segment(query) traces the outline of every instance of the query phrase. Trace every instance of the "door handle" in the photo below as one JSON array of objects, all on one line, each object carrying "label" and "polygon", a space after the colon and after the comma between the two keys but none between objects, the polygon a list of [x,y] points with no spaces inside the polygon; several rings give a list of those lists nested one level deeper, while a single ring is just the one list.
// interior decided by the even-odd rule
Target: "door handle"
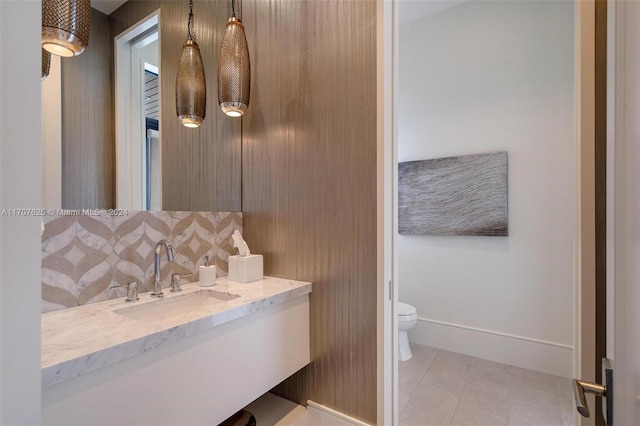
[{"label": "door handle", "polygon": [[584,393],[589,393],[606,398],[606,403],[603,407],[603,412],[605,419],[606,425],[613,426],[613,367],[611,361],[606,358],[602,358],[602,375],[605,385],[574,379],[572,382],[573,386],[573,393],[577,411],[584,417],[590,417],[590,413]]},{"label": "door handle", "polygon": [[590,417],[590,412],[586,400],[585,396],[585,392],[594,394],[598,396],[606,396],[606,387],[598,384],[574,379],[573,381],[573,392],[577,410],[584,417]]}]

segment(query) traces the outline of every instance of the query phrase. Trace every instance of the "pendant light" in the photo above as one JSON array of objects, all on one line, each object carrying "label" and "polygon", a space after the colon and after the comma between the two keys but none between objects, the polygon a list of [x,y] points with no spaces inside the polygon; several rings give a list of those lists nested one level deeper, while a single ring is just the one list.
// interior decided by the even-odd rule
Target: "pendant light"
[{"label": "pendant light", "polygon": [[199,47],[195,40],[193,17],[193,0],[189,0],[189,4],[190,10],[188,20],[188,35],[187,39],[183,45],[183,50],[178,67],[176,81],[176,111],[179,121],[186,127],[194,128],[200,126],[205,117],[206,107],[206,84],[203,64]]},{"label": "pendant light", "polygon": [[240,117],[246,110],[249,104],[250,94],[250,62],[247,42],[241,18],[241,5],[240,0],[232,0],[232,16],[227,22],[221,46],[218,64],[218,102],[223,112],[232,117]]},{"label": "pendant light", "polygon": [[88,44],[89,40],[91,11],[90,0],[42,0],[42,47],[49,52],[64,57],[71,57],[76,56],[82,53]]},{"label": "pendant light", "polygon": [[42,69],[41,80],[43,80],[49,75],[51,58],[51,53],[43,49],[41,49],[42,54],[41,65]]}]

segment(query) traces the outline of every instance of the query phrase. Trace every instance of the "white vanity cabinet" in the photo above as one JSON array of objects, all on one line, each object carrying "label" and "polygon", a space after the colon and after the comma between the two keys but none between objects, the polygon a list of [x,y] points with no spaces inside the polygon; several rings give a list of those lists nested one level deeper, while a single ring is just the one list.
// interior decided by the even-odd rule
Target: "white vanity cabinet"
[{"label": "white vanity cabinet", "polygon": [[[217,290],[239,295],[233,300],[219,304],[207,311],[176,320],[180,324],[143,324],[113,313],[115,301],[100,302],[104,309],[88,305],[43,315],[43,424],[92,425],[216,425],[263,394],[310,362],[309,329],[309,295],[312,284],[265,277],[263,281],[247,284],[234,283],[220,278]],[[92,328],[101,326],[106,327],[125,327],[113,335],[106,331],[103,336],[106,341],[100,345],[100,331]],[[90,325],[71,321],[74,315]],[[190,289],[184,291],[198,291],[197,284]],[[55,351],[68,352],[66,358]]]}]

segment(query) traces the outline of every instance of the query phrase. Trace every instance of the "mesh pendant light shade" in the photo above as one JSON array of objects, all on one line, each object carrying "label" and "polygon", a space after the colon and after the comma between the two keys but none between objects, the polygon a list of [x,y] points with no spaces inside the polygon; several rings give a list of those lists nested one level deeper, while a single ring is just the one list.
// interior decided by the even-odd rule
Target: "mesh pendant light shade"
[{"label": "mesh pendant light shade", "polygon": [[193,33],[193,23],[192,2],[191,0],[188,28],[188,38],[183,45],[183,50],[178,67],[176,79],[176,111],[179,121],[186,127],[198,127],[204,121],[206,110],[206,82],[203,64],[199,47],[195,40]]},{"label": "mesh pendant light shade", "polygon": [[178,67],[176,82],[176,111],[178,118],[183,125],[187,127],[197,127],[204,121],[206,110],[206,84],[203,64],[199,48],[196,42],[188,39],[184,44],[181,58]]},{"label": "mesh pendant light shade", "polygon": [[218,101],[224,113],[235,118],[242,115],[248,107],[250,98],[250,66],[249,53],[243,25],[241,19],[235,17],[235,3],[233,9],[233,15],[227,23],[222,41],[218,64]]},{"label": "mesh pendant light shade", "polygon": [[78,55],[82,53],[88,44],[89,40],[91,9],[90,4],[90,0],[42,0],[42,47],[51,53],[65,57],[70,57]]},{"label": "mesh pendant light shade", "polygon": [[51,58],[51,54],[47,51],[43,49],[41,49],[42,55],[42,69],[41,80],[43,80],[49,75]]}]

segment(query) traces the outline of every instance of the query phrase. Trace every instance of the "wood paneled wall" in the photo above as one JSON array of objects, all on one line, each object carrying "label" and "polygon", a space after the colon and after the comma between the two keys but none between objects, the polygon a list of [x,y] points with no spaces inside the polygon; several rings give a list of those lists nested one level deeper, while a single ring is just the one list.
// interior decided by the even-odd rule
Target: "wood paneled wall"
[{"label": "wood paneled wall", "polygon": [[265,254],[265,274],[312,281],[311,308],[312,363],[275,389],[280,395],[303,404],[310,399],[369,422],[376,422],[376,36],[376,7],[374,1],[330,0],[326,1],[262,0],[243,2],[243,16],[251,55],[252,77],[251,102],[243,122],[243,200],[244,234],[253,252]]},{"label": "wood paneled wall", "polygon": [[61,59],[62,84],[62,206],[69,209],[86,208],[115,208],[114,147],[114,135],[111,84],[111,44],[109,36],[109,17],[92,8],[90,36],[89,45],[80,56]]},{"label": "wood paneled wall", "polygon": [[[252,101],[243,120],[242,139],[244,152],[242,201],[245,235],[253,252],[265,254],[265,274],[314,281],[311,299],[312,364],[275,388],[278,394],[303,404],[310,399],[370,422],[376,421],[376,19],[375,1],[331,0],[327,1],[263,0],[243,2],[243,16],[251,55],[252,77]],[[161,7],[161,126],[163,142],[163,209],[216,210],[240,210],[240,121],[224,117],[217,106],[216,68],[220,37],[229,13],[229,1],[196,1],[194,6],[197,40],[202,51],[208,86],[207,118],[199,130],[182,129],[175,116],[175,71],[186,32],[187,2],[131,0],[111,15],[112,37]]]},{"label": "wood paneled wall", "polygon": [[217,89],[216,85],[217,63],[221,39],[225,24],[230,14],[230,2],[210,0],[194,1],[194,13],[196,40],[200,47],[204,65],[207,85],[207,105],[205,121],[198,129],[187,129],[178,122],[175,107],[175,83],[177,67],[187,33],[187,21],[189,10],[188,1],[162,1],[130,0],[110,15],[112,38],[160,8],[160,72],[161,104],[160,127],[162,146],[162,210],[220,211],[241,211],[241,120],[226,117],[221,111],[217,103]]}]

